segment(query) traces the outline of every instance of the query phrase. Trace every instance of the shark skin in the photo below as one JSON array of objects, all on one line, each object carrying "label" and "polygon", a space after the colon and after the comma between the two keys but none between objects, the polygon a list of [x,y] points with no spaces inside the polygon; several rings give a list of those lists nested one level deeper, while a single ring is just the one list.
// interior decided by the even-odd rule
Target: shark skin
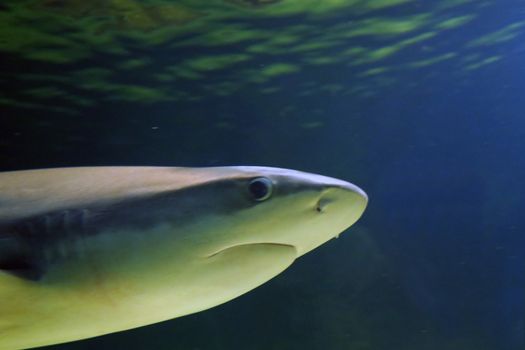
[{"label": "shark skin", "polygon": [[360,188],[343,180],[288,169],[248,166],[201,168],[153,167],[94,167],[29,170],[0,173],[0,350],[22,349],[72,341],[130,329],[202,311],[233,299],[266,282],[283,271],[299,257],[338,235],[356,222],[365,210],[369,198]]}]

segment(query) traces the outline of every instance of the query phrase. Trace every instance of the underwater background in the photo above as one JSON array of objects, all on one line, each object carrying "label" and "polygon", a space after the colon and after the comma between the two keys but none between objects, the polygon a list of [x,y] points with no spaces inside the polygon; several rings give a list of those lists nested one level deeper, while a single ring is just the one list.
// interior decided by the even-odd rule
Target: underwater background
[{"label": "underwater background", "polygon": [[0,6],[0,170],[89,165],[151,165],[178,166],[261,165],[291,168],[346,179],[364,188],[371,202],[361,220],[344,234],[302,257],[278,277],[241,297],[210,310],[155,325],[45,349],[153,349],[198,350],[218,349],[433,350],[517,350],[525,347],[525,2],[517,0],[322,0],[2,0]]}]

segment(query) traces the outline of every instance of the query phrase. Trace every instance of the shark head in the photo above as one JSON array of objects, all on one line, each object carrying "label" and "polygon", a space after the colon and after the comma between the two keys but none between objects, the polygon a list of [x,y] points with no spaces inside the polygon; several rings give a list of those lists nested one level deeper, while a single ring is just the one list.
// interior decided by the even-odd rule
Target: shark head
[{"label": "shark head", "polygon": [[[176,308],[183,314],[199,311],[232,299],[264,283],[284,270],[299,257],[337,236],[357,221],[363,213],[367,205],[368,199],[364,191],[351,183],[328,177],[292,170],[278,168],[241,166],[192,169],[191,177],[194,184],[163,194],[161,202],[157,203],[160,226],[163,238],[143,266],[148,266],[150,277],[160,273],[155,280],[174,285],[173,292],[177,299],[185,299],[179,295],[192,294],[183,306]],[[158,268],[153,268],[156,262],[161,262]]]},{"label": "shark head", "polygon": [[[194,237],[205,244],[208,256],[236,247],[257,244],[262,244],[287,246],[294,249],[297,257],[306,253],[338,235],[356,222],[365,210],[368,199],[363,190],[348,182],[324,176],[286,169],[263,167],[229,167],[216,169],[222,176],[192,191],[192,198],[199,203],[207,202],[205,213],[200,219],[209,220],[208,224],[217,230],[201,230],[202,237]],[[201,194],[207,198],[198,199]]]}]

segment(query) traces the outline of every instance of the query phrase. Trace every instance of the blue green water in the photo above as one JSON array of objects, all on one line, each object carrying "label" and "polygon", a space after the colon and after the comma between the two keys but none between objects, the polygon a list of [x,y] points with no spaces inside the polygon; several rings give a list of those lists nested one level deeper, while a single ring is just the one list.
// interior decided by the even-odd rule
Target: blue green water
[{"label": "blue green water", "polygon": [[525,125],[525,5],[518,0],[486,1],[347,0],[215,1],[122,0],[102,1],[7,0],[0,3],[0,170],[87,165],[147,165],[202,166],[248,164],[293,168],[350,180],[366,190],[371,200],[363,218],[339,238],[304,256],[281,275],[256,290],[217,308],[160,324],[80,342],[54,346],[49,349],[196,349],[453,350],[516,350],[525,348],[525,237],[524,233]]}]

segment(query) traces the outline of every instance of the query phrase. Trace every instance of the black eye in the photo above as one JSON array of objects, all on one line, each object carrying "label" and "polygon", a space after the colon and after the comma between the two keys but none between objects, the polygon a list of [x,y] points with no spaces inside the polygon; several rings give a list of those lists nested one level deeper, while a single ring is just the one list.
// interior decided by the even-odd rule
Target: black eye
[{"label": "black eye", "polygon": [[253,198],[257,201],[262,201],[267,199],[271,196],[272,192],[272,182],[268,178],[260,177],[261,178],[256,178],[252,180],[249,184],[249,191]]}]

